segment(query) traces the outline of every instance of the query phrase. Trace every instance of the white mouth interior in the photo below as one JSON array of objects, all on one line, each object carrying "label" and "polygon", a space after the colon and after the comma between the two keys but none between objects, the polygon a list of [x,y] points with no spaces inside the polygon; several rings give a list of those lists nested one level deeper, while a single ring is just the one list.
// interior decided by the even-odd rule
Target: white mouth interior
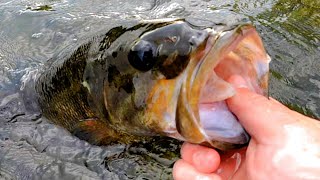
[{"label": "white mouth interior", "polygon": [[235,94],[235,91],[232,85],[217,76],[213,70],[213,72],[202,91],[200,100],[199,105],[199,109],[200,123],[205,136],[207,140],[214,140],[224,142],[239,144],[243,144],[247,142],[249,138],[235,116],[231,113],[226,104],[225,100]]},{"label": "white mouth interior", "polygon": [[226,104],[225,101],[220,101],[215,103],[207,104],[200,104],[199,107],[200,122],[206,137],[206,139],[224,142],[239,144],[243,144],[247,142],[249,137],[244,131],[243,127],[240,124],[235,116],[231,113]]}]

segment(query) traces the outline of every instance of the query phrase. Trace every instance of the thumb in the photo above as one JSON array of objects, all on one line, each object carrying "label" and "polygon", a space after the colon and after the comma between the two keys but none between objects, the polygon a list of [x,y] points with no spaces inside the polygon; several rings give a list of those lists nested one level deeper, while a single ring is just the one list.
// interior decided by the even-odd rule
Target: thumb
[{"label": "thumb", "polygon": [[229,80],[237,89],[237,93],[226,101],[231,111],[236,115],[240,122],[249,134],[256,140],[261,142],[270,143],[270,140],[276,140],[281,134],[281,129],[283,125],[292,122],[290,121],[295,121],[289,109],[277,101],[273,99],[269,99],[261,95],[255,93],[251,91],[247,88],[245,80],[238,76],[232,76]]}]

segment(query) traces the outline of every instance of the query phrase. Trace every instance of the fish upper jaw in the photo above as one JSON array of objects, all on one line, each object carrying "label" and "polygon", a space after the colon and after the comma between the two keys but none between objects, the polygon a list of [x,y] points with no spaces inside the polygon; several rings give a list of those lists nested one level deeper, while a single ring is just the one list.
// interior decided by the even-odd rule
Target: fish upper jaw
[{"label": "fish upper jaw", "polygon": [[189,142],[199,144],[203,144],[223,150],[241,146],[247,144],[250,139],[250,137],[234,115],[227,107],[225,100],[233,96],[236,92],[232,85],[226,81],[231,75],[236,74],[241,75],[246,81],[250,89],[260,94],[266,94],[267,90],[268,72],[270,59],[263,46],[260,38],[252,25],[242,25],[230,31],[211,35],[207,42],[203,55],[200,59],[191,59],[187,69],[185,80],[181,87],[176,112],[176,129],[180,136],[179,139],[183,139]]}]

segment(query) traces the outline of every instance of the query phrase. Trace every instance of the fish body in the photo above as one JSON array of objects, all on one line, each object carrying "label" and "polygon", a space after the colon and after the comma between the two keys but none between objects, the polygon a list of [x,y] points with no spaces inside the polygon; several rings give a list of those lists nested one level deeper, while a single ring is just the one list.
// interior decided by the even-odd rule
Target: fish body
[{"label": "fish body", "polygon": [[43,115],[52,122],[65,128],[80,138],[88,141],[93,144],[106,144],[114,142],[122,142],[126,143],[160,135],[167,136],[193,143],[208,145],[223,150],[240,146],[249,142],[249,136],[226,105],[225,100],[235,94],[235,89],[225,80],[233,74],[241,75],[247,82],[250,88],[260,94],[267,94],[269,56],[265,51],[261,39],[253,26],[249,24],[242,24],[231,27],[197,27],[184,20],[170,20],[168,21],[148,21],[139,23],[130,27],[119,26],[111,29],[99,36],[93,37],[78,47],[65,50],[51,59],[35,82],[35,91],[37,95],[37,101]]}]

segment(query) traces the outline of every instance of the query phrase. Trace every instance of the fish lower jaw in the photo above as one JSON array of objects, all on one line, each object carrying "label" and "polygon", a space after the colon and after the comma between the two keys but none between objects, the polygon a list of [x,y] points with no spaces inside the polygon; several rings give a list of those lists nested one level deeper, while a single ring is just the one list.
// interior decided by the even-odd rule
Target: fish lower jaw
[{"label": "fish lower jaw", "polygon": [[204,138],[207,143],[211,144],[214,142],[221,142],[235,144],[246,144],[249,140],[249,136],[239,122],[237,118],[229,109],[225,100],[235,95],[236,91],[232,85],[217,75],[213,69],[211,74],[207,79],[207,81],[201,90],[198,106],[198,112],[199,116],[198,124],[200,131],[203,135]]}]

